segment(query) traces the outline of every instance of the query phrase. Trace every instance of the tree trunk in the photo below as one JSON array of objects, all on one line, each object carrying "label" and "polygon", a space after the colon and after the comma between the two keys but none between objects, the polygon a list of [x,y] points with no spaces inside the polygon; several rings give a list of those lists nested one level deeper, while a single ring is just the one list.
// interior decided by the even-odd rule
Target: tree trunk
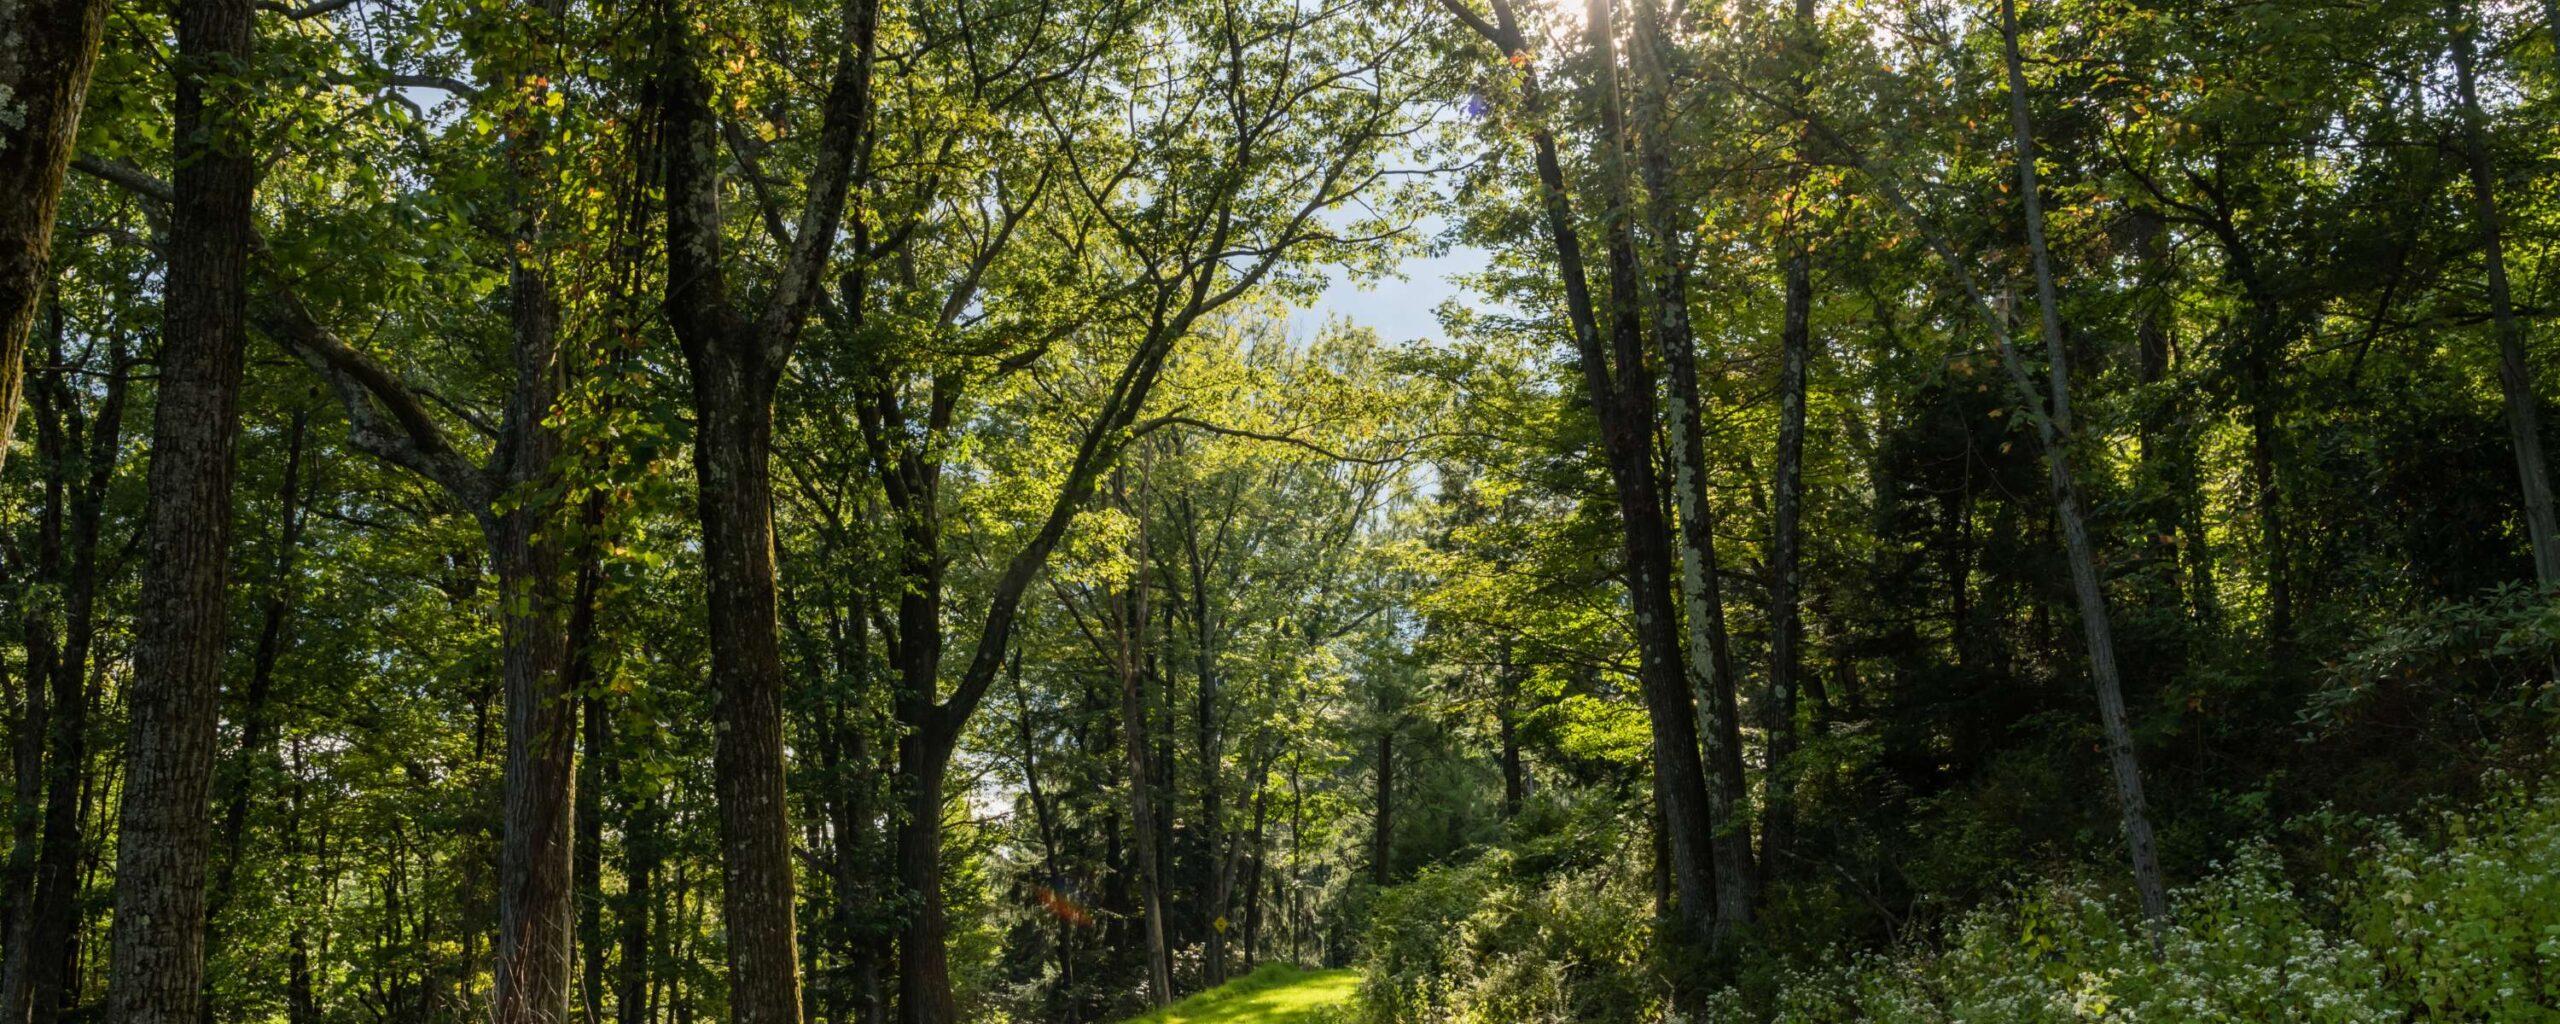
[{"label": "tree trunk", "polygon": [[[50,713],[49,696],[40,657],[42,643],[27,644],[26,670],[18,681],[24,692],[12,702],[18,710],[10,720],[11,789],[9,810],[10,852],[4,868],[0,868],[0,996],[5,996],[6,962],[20,946],[18,929],[27,907],[32,901],[36,854],[40,839],[43,754]],[[22,609],[22,622],[30,641],[40,640],[42,631],[30,609]],[[7,1010],[15,1004],[0,1000],[0,1022],[18,1018]],[[0,659],[0,676],[6,673],[6,659]]]},{"label": "tree trunk", "polygon": [[[252,652],[250,678],[237,703],[242,737],[219,779],[221,816],[217,825],[213,875],[207,898],[207,949],[220,950],[225,913],[234,895],[245,846],[253,786],[259,763],[272,756],[276,729],[270,710],[276,669],[285,645],[285,627],[297,592],[293,582],[304,520],[300,478],[309,413],[297,408],[288,427],[286,454],[278,496],[279,522],[275,559],[260,613],[260,630]],[[208,976],[201,1021],[212,1024],[217,1010],[213,980]]]},{"label": "tree trunk", "polygon": [[1243,965],[1249,973],[1257,964],[1263,915],[1262,885],[1265,874],[1266,849],[1265,844],[1266,805],[1267,788],[1258,787],[1253,794],[1249,858],[1243,888],[1246,900],[1242,936]]},{"label": "tree trunk", "polygon": [[2125,836],[2148,931],[2157,954],[2169,910],[2116,661],[2109,612],[2069,462],[2071,420],[2065,340],[2041,209],[2034,143],[2014,0],[2002,0],[2004,51],[2019,180],[2049,368],[2050,403],[2037,399],[2008,334],[2002,330],[2003,355],[2014,384],[2035,410],[2049,469],[2049,483],[2064,538],[2080,614]]},{"label": "tree trunk", "polygon": [[1370,860],[1373,885],[1383,888],[1392,883],[1393,822],[1395,765],[1394,758],[1395,731],[1392,722],[1383,723],[1377,739],[1374,780],[1372,849]]},{"label": "tree trunk", "polygon": [[[926,453],[908,449],[896,463],[882,466],[889,497],[900,530],[897,632],[893,648],[898,674],[892,708],[899,728],[897,777],[906,813],[896,833],[896,871],[907,902],[900,934],[898,1003],[904,1024],[951,1024],[959,1014],[951,991],[947,953],[947,915],[942,893],[943,790],[952,748],[939,740],[939,683],[944,643],[942,630],[943,570],[936,509],[939,467]],[[884,433],[877,423],[896,423],[895,394],[885,385],[874,397],[877,420],[866,423],[875,436]]]},{"label": "tree trunk", "polygon": [[[11,721],[12,789],[10,799],[10,854],[0,880],[0,1021],[21,1020],[7,986],[8,965],[23,945],[19,930],[33,895],[37,848],[40,844],[43,754],[50,718],[49,696],[40,660],[40,644],[28,644],[27,670],[21,677],[24,693],[16,703],[22,709]],[[32,625],[36,615],[26,615],[31,640],[42,631]],[[0,673],[6,673],[5,661],[0,661]]]},{"label": "tree trunk", "polygon": [[[1034,726],[1028,701],[1015,719],[1017,735],[1022,745],[1020,762],[1023,773],[1025,796],[1032,807],[1035,831],[1040,847],[1041,886],[1047,891],[1043,901],[1058,895],[1055,886],[1063,884],[1064,876],[1056,818],[1048,794],[1041,781],[1038,733]],[[1059,972],[1052,998],[1075,984],[1074,933],[1076,923],[1063,913],[1052,912],[1057,930],[1051,938],[1053,959]],[[1010,661],[1010,672],[1018,694],[1021,686],[1021,655],[1018,647]]]},{"label": "tree trunk", "polygon": [[1146,587],[1142,579],[1133,579],[1123,598],[1124,606],[1120,619],[1122,635],[1118,667],[1121,678],[1121,707],[1132,821],[1132,840],[1138,864],[1147,944],[1148,993],[1151,1004],[1160,1009],[1172,1003],[1169,950],[1167,945],[1162,867],[1149,760],[1144,646],[1147,615]]},{"label": "tree trunk", "polygon": [[136,634],[123,805],[119,821],[116,899],[107,1016],[111,1024],[198,1024],[203,987],[206,865],[211,825],[206,808],[219,712],[218,687],[227,621],[233,455],[245,336],[245,276],[257,169],[247,126],[234,119],[250,108],[248,89],[232,70],[250,66],[255,6],[248,0],[186,0],[179,6],[175,166],[162,350],[148,484],[150,506]]},{"label": "tree trunk", "polygon": [[[2166,574],[2170,589],[2197,622],[2209,627],[2220,619],[2210,566],[2209,540],[2202,521],[2202,496],[2193,455],[2177,436],[2181,402],[2167,398],[2153,407],[2138,425],[2139,456],[2145,481],[2166,490],[2152,504],[2150,528],[2168,549]],[[2160,213],[2147,207],[2135,209],[2134,246],[2141,266],[2138,286],[2145,293],[2135,322],[2137,377],[2142,384],[2155,387],[2167,381],[2171,368],[2171,291],[2167,221]]]},{"label": "tree trunk", "polygon": [[696,351],[688,345],[695,391],[698,497],[709,591],[712,674],[717,692],[715,766],[724,867],[723,920],[726,924],[734,1016],[737,1024],[799,1024],[801,1000],[795,923],[795,887],[784,782],[785,765],[780,701],[785,679],[780,655],[771,520],[770,449],[774,371],[726,350]]},{"label": "tree trunk", "polygon": [[660,865],[661,797],[653,791],[632,795],[622,844],[624,889],[616,905],[619,947],[616,966],[616,1024],[647,1024],[656,1019],[651,996],[656,978],[651,922],[657,907],[656,876]]},{"label": "tree trunk", "polygon": [[[297,882],[289,885],[287,891],[296,904],[287,912],[293,915],[288,930],[288,956],[286,986],[287,1024],[319,1024],[320,1018],[307,922],[316,912],[301,904],[299,879],[305,870],[306,849],[303,837],[304,786],[298,780],[287,790],[284,847],[287,870],[295,873]],[[294,756],[294,767],[301,767],[298,744]],[[325,846],[326,832],[324,828],[320,843]],[[318,913],[325,913],[325,900]]]},{"label": "tree trunk", "polygon": [[2477,94],[2474,28],[2477,17],[2462,0],[2454,0],[2446,5],[2461,106],[2464,151],[2471,188],[2473,210],[2486,267],[2488,293],[2500,356],[2500,379],[2538,587],[2547,592],[2560,587],[2560,525],[2556,525],[2552,492],[2540,434],[2541,411],[2526,353],[2523,328],[2514,311],[2503,249],[2503,228],[2496,192],[2496,171],[2488,145],[2484,115]]},{"label": "tree trunk", "polygon": [[836,933],[843,974],[835,1000],[838,1024],[879,1024],[885,1011],[880,984],[880,968],[887,955],[873,916],[878,912],[872,878],[876,871],[877,818],[873,779],[878,774],[868,734],[862,725],[849,720],[844,705],[858,703],[873,683],[869,668],[869,601],[861,598],[834,637],[838,675],[847,689],[832,717],[834,765],[828,803],[835,827],[834,867]]},{"label": "tree trunk", "polygon": [[[1667,45],[1659,17],[1648,2],[1639,8],[1638,56],[1641,69],[1637,115],[1643,123],[1640,169],[1651,197],[1644,212],[1658,247],[1653,319],[1657,352],[1669,376],[1667,425],[1672,451],[1672,493],[1681,520],[1680,575],[1689,647],[1684,684],[1707,714],[1684,751],[1703,745],[1704,834],[1683,839],[1678,833],[1698,825],[1677,799],[1662,800],[1664,827],[1671,829],[1670,868],[1679,897],[1678,911],[1692,935],[1722,949],[1751,918],[1754,873],[1746,815],[1747,787],[1742,761],[1736,680],[1724,620],[1702,425],[1702,397],[1687,306],[1687,257],[1678,226],[1683,218],[1670,181]],[[1650,438],[1652,380],[1641,371],[1640,293],[1626,169],[1627,134],[1617,82],[1614,0],[1592,0],[1589,35],[1601,67],[1602,174],[1612,330],[1625,402],[1644,404],[1639,420]],[[1705,879],[1684,844],[1704,839],[1713,870]],[[1668,657],[1679,657],[1677,637],[1668,642]]]},{"label": "tree trunk", "polygon": [[[66,382],[58,323],[51,362],[57,367],[38,402],[40,451],[46,463],[47,491],[40,563],[63,598],[63,626],[58,639],[48,625],[29,635],[30,697],[41,684],[46,712],[39,715],[51,754],[40,762],[43,788],[42,837],[35,852],[29,904],[15,921],[7,964],[0,968],[0,1004],[9,1007],[11,1020],[52,1021],[63,1011],[66,979],[74,983],[87,815],[84,811],[92,777],[88,744],[89,714],[96,701],[89,679],[90,654],[97,632],[98,559],[105,499],[119,452],[127,380],[125,347],[120,335],[114,343],[108,389],[92,424],[83,417]],[[69,491],[67,572],[63,562],[63,494]],[[82,471],[76,484],[70,477],[75,466]]]},{"label": "tree trunk", "polygon": [[1520,681],[1514,662],[1511,642],[1506,638],[1501,645],[1497,676],[1498,695],[1496,709],[1500,749],[1500,765],[1503,781],[1502,817],[1506,820],[1516,817],[1522,809],[1526,795],[1526,782],[1518,730]]},{"label": "tree trunk", "polygon": [[1197,829],[1203,854],[1201,892],[1210,902],[1201,916],[1208,922],[1203,984],[1212,988],[1226,981],[1225,899],[1232,884],[1229,860],[1220,854],[1224,843],[1222,769],[1223,751],[1218,725],[1219,684],[1214,611],[1209,597],[1210,579],[1199,546],[1197,514],[1187,497],[1179,503],[1184,553],[1190,576],[1190,614],[1197,681],[1196,727],[1202,806],[1202,815]]},{"label": "tree trunk", "polygon": [[1780,417],[1776,457],[1769,594],[1771,612],[1769,702],[1766,712],[1767,773],[1761,854],[1762,870],[1771,871],[1786,849],[1791,830],[1792,757],[1797,746],[1797,674],[1802,656],[1800,521],[1809,350],[1810,256],[1800,243],[1787,257],[1780,382]]},{"label": "tree trunk", "polygon": [[613,761],[612,711],[597,680],[596,623],[602,568],[594,535],[601,526],[603,507],[600,495],[590,495],[582,515],[582,537],[591,538],[579,544],[574,597],[567,625],[564,697],[577,701],[582,714],[582,756],[573,807],[577,833],[574,847],[577,919],[575,937],[583,957],[580,971],[581,1019],[586,1024],[604,1024],[609,939],[604,930],[602,805],[608,766]]},{"label": "tree trunk", "polygon": [[[300,475],[309,414],[297,409],[288,428],[284,467],[278,495],[279,517],[276,556],[260,612],[260,630],[252,653],[250,678],[239,700],[241,740],[218,784],[222,792],[213,881],[208,896],[208,943],[213,946],[234,889],[245,842],[256,762],[270,755],[275,729],[269,712],[275,671],[285,645],[284,630],[296,593],[293,583],[303,521]],[[213,1007],[209,996],[204,1010],[210,1021]]]},{"label": "tree trunk", "polygon": [[2265,634],[2271,652],[2282,653],[2290,646],[2293,612],[2288,532],[2277,467],[2279,438],[2277,417],[2278,389],[2272,366],[2279,342],[2280,314],[2262,304],[2253,317],[2242,369],[2249,406],[2249,467],[2258,523],[2259,542],[2268,606]]},{"label": "tree trunk", "polygon": [[[497,468],[497,499],[481,518],[498,581],[505,713],[504,803],[499,873],[499,930],[495,946],[495,1019],[498,1024],[558,1024],[568,1018],[574,939],[575,758],[578,702],[569,677],[569,641],[564,622],[571,603],[561,544],[560,500],[553,495],[561,440],[549,420],[563,381],[557,306],[537,257],[520,257],[510,277],[516,371]],[[520,230],[518,252],[538,251],[539,239],[529,226]]]},{"label": "tree trunk", "polygon": [[60,197],[90,79],[100,47],[106,3],[102,0],[0,0],[0,71],[0,96],[5,98],[8,116],[0,119],[0,181],[10,185],[0,191],[0,461],[4,459],[22,403],[26,346],[44,294],[52,282],[51,241]]},{"label": "tree trunk", "polygon": [[900,741],[900,777],[906,786],[906,819],[899,828],[897,851],[899,879],[914,901],[908,913],[900,944],[900,1008],[905,1024],[949,1024],[959,1018],[950,985],[947,955],[947,913],[940,895],[942,884],[943,789],[950,752],[919,732],[911,732]]},{"label": "tree trunk", "polygon": [[[1811,251],[1803,221],[1812,211],[1798,204],[1789,210],[1781,338],[1780,417],[1774,474],[1770,581],[1770,647],[1767,772],[1760,865],[1764,872],[1774,872],[1785,852],[1793,824],[1791,798],[1793,772],[1789,765],[1797,744],[1797,683],[1804,632],[1801,619],[1801,549],[1802,473],[1810,353]],[[1811,65],[1818,55],[1813,0],[1795,0],[1793,27],[1800,62],[1792,81],[1796,100],[1801,103],[1809,92]],[[1807,180],[1802,164],[1791,172],[1790,194],[1801,192]],[[1809,149],[1809,132],[1799,132],[1799,150]]]},{"label": "tree trunk", "polygon": [[[1523,68],[1522,101],[1532,112],[1530,136],[1539,185],[1542,221],[1553,248],[1579,363],[1601,436],[1622,519],[1626,578],[1637,627],[1640,681],[1652,734],[1652,775],[1657,798],[1665,808],[1668,843],[1682,895],[1683,929],[1702,936],[1710,931],[1715,885],[1708,847],[1715,832],[1704,770],[1699,759],[1697,708],[1687,676],[1670,582],[1672,556],[1653,463],[1653,381],[1644,368],[1639,340],[1617,333],[1615,375],[1594,313],[1581,244],[1554,136],[1541,119],[1547,102],[1532,69]],[[1495,0],[1495,23],[1469,17],[1470,26],[1505,54],[1526,52],[1528,43],[1508,0]]]},{"label": "tree trunk", "polygon": [[669,4],[660,18],[667,275],[663,309],[690,371],[695,419],[696,511],[703,533],[715,726],[716,791],[724,867],[723,910],[733,1024],[800,1024],[803,1006],[795,918],[795,883],[787,802],[781,705],[784,677],[780,650],[770,471],[774,392],[819,295],[870,128],[877,0],[848,0],[841,9],[846,47],[828,88],[800,224],[753,317],[733,303],[723,237],[718,119],[691,13]]}]

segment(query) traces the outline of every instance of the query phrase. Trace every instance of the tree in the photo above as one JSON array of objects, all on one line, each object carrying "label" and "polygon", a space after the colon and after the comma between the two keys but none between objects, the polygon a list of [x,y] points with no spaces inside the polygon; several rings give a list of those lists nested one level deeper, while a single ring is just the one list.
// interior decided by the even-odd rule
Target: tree
[{"label": "tree", "polygon": [[2090,678],[2096,691],[2123,830],[2146,923],[2156,952],[2170,911],[2145,798],[2142,775],[2124,703],[2111,620],[2068,454],[2072,425],[2066,343],[2050,254],[2047,246],[2036,163],[2036,147],[2021,54],[2015,0],[2002,0],[2002,35],[2018,178],[2048,367],[2049,396],[2038,396],[2026,377],[2019,357],[2004,331],[1999,331],[2003,360],[2022,399],[2029,402],[2049,467],[2052,498],[2061,526],[2086,644]]},{"label": "tree", "polygon": [[[1590,404],[1598,423],[1624,526],[1624,568],[1639,637],[1643,686],[1653,734],[1653,770],[1683,926],[1692,935],[1714,937],[1717,883],[1709,851],[1719,828],[1699,753],[1699,732],[1671,589],[1670,546],[1653,458],[1655,383],[1644,357],[1631,280],[1616,287],[1608,345],[1604,347],[1584,265],[1580,235],[1535,69],[1519,61],[1519,87],[1538,176],[1544,229],[1564,287],[1564,304]],[[1452,0],[1443,6],[1503,54],[1527,54],[1527,41],[1507,0],[1495,0],[1493,21]],[[1610,243],[1612,279],[1629,279],[1636,272],[1631,245],[1617,237]],[[1623,222],[1630,211],[1604,200],[1604,221]],[[1593,39],[1606,35],[1607,17],[1594,17]],[[1593,14],[1607,15],[1606,0],[1598,0]],[[1721,697],[1710,701],[1710,710],[1721,716]],[[1603,101],[1607,116],[1616,117],[1614,101]],[[1612,59],[1603,74],[1615,75]]]},{"label": "tree", "polygon": [[0,57],[0,96],[7,97],[13,113],[0,132],[0,178],[16,183],[0,204],[0,468],[4,468],[23,398],[23,370],[27,343],[52,275],[52,239],[58,205],[88,84],[98,54],[107,4],[102,0],[20,0],[0,9],[0,37],[14,41]]},{"label": "tree", "polygon": [[662,17],[667,254],[666,313],[690,369],[695,413],[695,457],[719,730],[717,775],[724,850],[724,918],[730,928],[729,967],[734,1013],[744,1024],[796,1024],[801,1018],[794,879],[785,796],[781,698],[784,688],[773,559],[770,459],[773,395],[820,293],[870,126],[873,65],[879,10],[876,0],[851,0],[839,7],[838,58],[824,101],[802,209],[762,300],[748,305],[732,295],[729,244],[723,235],[716,93],[703,68],[705,46],[676,7]]},{"label": "tree", "polygon": [[205,881],[211,825],[206,809],[218,720],[218,688],[227,624],[233,457],[247,328],[246,283],[257,167],[242,114],[250,87],[244,72],[255,36],[250,0],[192,0],[179,8],[174,193],[170,218],[168,294],[150,460],[150,514],[125,767],[126,793],[118,823],[116,921],[111,958],[110,1017],[121,1024],[198,1024],[203,993]]},{"label": "tree", "polygon": [[[1382,162],[1416,117],[1405,104],[1413,88],[1391,61],[1413,42],[1408,27],[1358,22],[1348,10],[1254,4],[1208,12],[1162,11],[1142,31],[1221,41],[1222,49],[1173,47],[1116,73],[1151,85],[1109,103],[1126,108],[1128,136],[1100,136],[1090,114],[1125,81],[1075,74],[1065,94],[1034,96],[1039,121],[1064,161],[1054,168],[1061,278],[1114,281],[1060,322],[1037,321],[1030,345],[992,360],[981,355],[954,368],[902,365],[864,408],[863,431],[899,533],[898,691],[899,781],[906,802],[897,853],[901,882],[917,905],[901,938],[901,1008],[908,1024],[939,1024],[956,1018],[944,956],[946,926],[941,891],[944,778],[964,729],[997,677],[1023,602],[1068,530],[1135,440],[1185,420],[1183,416],[1143,417],[1170,356],[1207,318],[1265,287],[1303,287],[1305,265],[1320,259],[1357,260],[1393,241],[1397,195]],[[1002,377],[1069,346],[1093,360],[1077,368],[1078,402],[1071,423],[1043,438],[1053,458],[1036,503],[1003,535],[1011,547],[980,554],[995,570],[974,620],[978,633],[947,696],[942,695],[944,522],[936,499],[944,469],[940,446],[976,370]],[[998,246],[1028,217],[1035,192],[995,194],[992,218],[946,299],[927,306],[933,324],[946,324],[969,305]],[[1338,229],[1325,214],[1362,201],[1378,204],[1381,214]]]},{"label": "tree", "polygon": [[2500,379],[2511,443],[2514,451],[2537,584],[2546,591],[2560,586],[2560,519],[2555,517],[2547,464],[2541,445],[2540,409],[2523,338],[2510,293],[2494,165],[2486,138],[2485,119],[2478,96],[2474,35],[2478,17],[2463,3],[2450,3],[2445,9],[2457,79],[2463,151],[2484,262],[2494,330],[2498,341]]}]

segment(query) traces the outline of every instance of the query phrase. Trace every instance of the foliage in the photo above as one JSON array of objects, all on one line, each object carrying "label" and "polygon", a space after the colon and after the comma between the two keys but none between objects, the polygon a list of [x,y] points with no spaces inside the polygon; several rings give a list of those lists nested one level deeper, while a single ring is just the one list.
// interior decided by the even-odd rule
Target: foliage
[{"label": "foliage", "polygon": [[[908,929],[938,897],[956,1003],[983,1021],[1117,1021],[1149,1005],[1149,924],[1200,1019],[1307,1010],[1394,1022],[2560,1020],[2560,806],[2541,788],[2560,714],[2560,603],[2534,578],[2514,424],[2549,391],[2560,262],[2560,59],[2543,6],[2475,0],[2022,0],[2017,95],[1991,0],[1521,0],[669,0],[651,3],[256,3],[249,120],[260,166],[235,488],[206,920],[210,1024],[457,1024],[491,1017],[509,816],[507,618],[577,622],[573,1024],[691,1024],[731,1013],[712,619],[693,448],[702,414],[669,316],[667,78],[670,36],[701,49],[721,255],[751,307],[809,229],[790,214],[833,183],[851,193],[797,347],[773,381],[771,534],[791,881],[809,1015],[844,1024],[895,1019]],[[0,488],[0,962],[61,966],[62,998],[23,1008],[29,1024],[103,1015],[134,664],[168,281],[176,20],[167,6],[113,0],[24,371],[28,400]],[[2165,874],[2185,887],[2157,942],[2127,912],[2122,832],[2048,470],[1993,335],[2053,314],[2062,348],[2025,345],[2020,369],[2072,393],[2073,462]],[[1754,912],[1735,947],[1708,951],[1666,926],[1668,827],[1653,786],[1660,719],[1724,687],[1738,706],[1739,805],[1709,830],[1748,841]],[[1668,525],[1722,602],[1679,596],[1681,661],[1721,641],[1733,671],[1682,696],[1645,692],[1613,442],[1673,480],[1664,410],[1694,399],[1702,418],[1704,516]],[[1655,420],[1606,434],[1571,323],[1579,287],[1633,304],[1600,309]],[[1398,338],[1311,313],[1356,284],[1390,302],[1449,265],[1461,272],[1435,338]],[[861,144],[827,182],[830,74],[858,45],[863,11],[877,23]],[[560,602],[506,602],[492,520],[530,509]],[[2039,296],[2018,177],[2014,109],[2034,125],[2052,303]],[[1695,396],[1665,372],[1668,307],[1697,335]],[[40,877],[73,894],[58,935],[28,916]],[[1780,463],[1799,454],[1799,531],[1780,543]],[[521,366],[518,344],[553,299],[559,351]],[[418,437],[441,438],[460,478],[415,459]],[[2476,103],[2447,53],[2476,36]],[[925,738],[948,743],[948,774],[920,770]],[[1152,921],[1138,851],[1161,857]],[[533,424],[562,450],[520,463]]]},{"label": "foliage", "polygon": [[[1792,1024],[1967,1021],[2370,1022],[2409,1020],[2542,1020],[2553,1011],[2551,953],[2560,931],[2550,914],[2560,803],[2501,782],[2494,798],[2474,808],[2425,816],[2416,830],[2385,822],[2332,821],[2331,828],[2367,833],[2349,875],[2312,877],[2310,890],[2295,886],[2275,845],[2250,843],[2179,896],[2157,953],[2115,886],[2043,881],[1953,922],[1942,938],[1887,951],[1843,953],[1835,966],[1789,971],[1756,992],[1729,990],[1702,998],[1689,1019],[1775,1020]],[[1432,869],[1380,896],[1366,957],[1363,1013],[1378,1023],[1513,1020],[1632,1022],[1674,1019],[1663,965],[1646,954],[1652,912],[1640,875],[1575,857],[1541,861],[1540,849],[1590,849],[1591,837],[1551,818],[1522,826],[1559,831],[1486,851],[1464,864]]]},{"label": "foliage", "polygon": [[1663,1012],[1666,989],[1654,951],[1652,912],[1644,864],[1626,854],[1628,840],[1605,807],[1568,808],[1543,801],[1513,825],[1514,840],[1459,863],[1426,869],[1413,880],[1378,894],[1363,957],[1362,1011],[1370,1021],[1487,1024],[1498,1021],[1544,1022],[1657,1020]]},{"label": "foliage", "polygon": [[2046,884],[1960,921],[1940,949],[1857,955],[1841,968],[1793,976],[1777,998],[1778,1020],[1806,1024],[1855,1021],[2257,1021],[2538,1020],[2550,1014],[2548,952],[2556,932],[2546,903],[2533,898],[2551,889],[2551,845],[2560,839],[2560,806],[2512,786],[2499,786],[2497,796],[2477,809],[2431,816],[2421,835],[2385,823],[2355,857],[2366,866],[2350,877],[2315,877],[2313,891],[2297,890],[2271,846],[2248,845],[2207,879],[2180,894],[2158,957],[2119,899],[2084,885]]}]

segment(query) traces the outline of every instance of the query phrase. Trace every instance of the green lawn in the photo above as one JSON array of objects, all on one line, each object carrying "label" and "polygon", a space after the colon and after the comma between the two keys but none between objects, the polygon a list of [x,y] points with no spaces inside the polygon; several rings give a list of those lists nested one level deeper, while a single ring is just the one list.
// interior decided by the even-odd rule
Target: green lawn
[{"label": "green lawn", "polygon": [[1307,971],[1288,965],[1272,964],[1220,987],[1193,995],[1166,1011],[1137,1018],[1123,1024],[1311,1024],[1324,1018],[1326,1009],[1347,1004],[1354,998],[1359,979],[1355,970]]}]

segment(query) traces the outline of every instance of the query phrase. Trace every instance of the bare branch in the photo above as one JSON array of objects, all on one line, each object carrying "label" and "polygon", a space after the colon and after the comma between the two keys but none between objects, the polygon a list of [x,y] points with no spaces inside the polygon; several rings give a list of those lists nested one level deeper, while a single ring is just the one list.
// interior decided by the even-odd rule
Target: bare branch
[{"label": "bare branch", "polygon": [[263,0],[257,6],[259,10],[282,15],[289,20],[296,21],[307,20],[354,6],[359,0],[321,0],[299,7],[272,0]]}]

